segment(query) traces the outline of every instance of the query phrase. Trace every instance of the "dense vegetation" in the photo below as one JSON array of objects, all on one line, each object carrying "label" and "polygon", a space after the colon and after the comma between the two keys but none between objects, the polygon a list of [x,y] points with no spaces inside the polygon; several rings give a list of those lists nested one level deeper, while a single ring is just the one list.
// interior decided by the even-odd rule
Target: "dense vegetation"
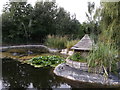
[{"label": "dense vegetation", "polygon": [[113,46],[112,46],[108,43],[98,42],[97,45],[98,46],[92,49],[94,50],[92,50],[87,58],[88,60],[88,65],[90,68],[94,68],[98,67],[100,70],[104,69],[106,75],[108,76],[108,73],[112,72],[116,72],[117,70],[116,62],[118,62],[117,56],[118,54],[118,50]]},{"label": "dense vegetation", "polygon": [[68,37],[66,36],[62,37],[64,36],[58,36],[52,35],[48,35],[46,40],[45,43],[46,45],[52,48],[60,49],[65,48],[66,48],[66,44],[68,40]]},{"label": "dense vegetation", "polygon": [[[90,68],[93,67],[103,67],[106,72],[108,68],[108,72],[114,71],[116,66],[116,63],[120,60],[118,59],[117,61],[115,57],[119,57],[120,46],[120,2],[107,2],[101,3],[101,6],[95,12],[95,3],[88,3],[88,11],[86,14],[86,18],[87,16],[88,20],[82,24],[77,20],[75,16],[71,16],[69,12],[65,11],[63,7],[58,7],[55,2],[37,2],[34,7],[26,2],[10,2],[5,5],[3,9],[2,18],[2,36],[3,43],[8,43],[6,44],[12,43],[16,44],[15,43],[19,44],[24,43],[41,43],[45,42],[48,46],[61,49],[61,48],[65,48],[69,49],[74,44],[78,41],[74,39],[80,38],[79,39],[84,35],[84,32],[88,34],[94,39],[98,49],[94,48],[93,47],[93,51],[91,51],[88,57],[88,63]],[[76,54],[70,57],[74,60],[78,60],[79,61],[80,56],[77,56]]]},{"label": "dense vegetation", "polygon": [[54,56],[56,55],[52,56],[45,56],[35,57],[27,61],[24,61],[36,67],[42,67],[49,66],[54,67],[59,64],[62,63],[64,63],[65,62],[63,58],[59,56]]},{"label": "dense vegetation", "polygon": [[51,34],[54,35],[62,36],[66,35],[70,37],[68,38],[80,38],[82,37],[84,33],[83,32],[82,26],[79,22],[74,15],[72,17],[69,12],[65,11],[64,8],[60,7],[57,6],[55,2],[44,2],[40,1],[42,2],[37,2],[34,7],[26,2],[11,2],[6,4],[3,9],[2,18],[2,32],[3,38],[2,36],[3,43],[15,43],[19,44],[24,43],[43,43],[45,40],[47,35]]},{"label": "dense vegetation", "polygon": [[98,22],[100,27],[101,33],[98,38],[97,45],[96,43],[97,47],[92,49],[94,50],[92,51],[91,51],[88,57],[88,63],[90,68],[92,67],[96,68],[94,67],[99,67],[99,69],[103,68],[106,76],[111,72],[118,72],[117,69],[118,69],[117,66],[117,62],[119,62],[120,61],[119,57],[120,53],[119,55],[120,47],[120,38],[119,40],[120,36],[120,11],[119,6],[120,8],[120,2],[103,2],[105,3],[101,3],[101,7],[95,11],[97,12],[96,15],[97,17],[101,18]]},{"label": "dense vegetation", "polygon": [[81,56],[79,52],[74,53],[72,56],[69,57],[70,60],[82,62],[87,62],[86,58],[82,56]]},{"label": "dense vegetation", "polygon": [[101,11],[101,22],[100,23],[102,32],[102,36],[99,37],[102,38],[102,41],[107,43],[111,43],[111,44],[115,43],[118,48],[120,48],[119,45],[120,47],[120,38],[119,40],[120,36],[120,7],[119,9],[120,5],[120,2],[111,2],[107,3],[102,3],[103,10],[102,8]]},{"label": "dense vegetation", "polygon": [[79,39],[75,39],[75,40],[68,38],[70,37],[64,36],[58,36],[52,35],[48,35],[46,39],[45,43],[48,47],[53,48],[60,49],[67,48],[68,50],[79,41]]}]

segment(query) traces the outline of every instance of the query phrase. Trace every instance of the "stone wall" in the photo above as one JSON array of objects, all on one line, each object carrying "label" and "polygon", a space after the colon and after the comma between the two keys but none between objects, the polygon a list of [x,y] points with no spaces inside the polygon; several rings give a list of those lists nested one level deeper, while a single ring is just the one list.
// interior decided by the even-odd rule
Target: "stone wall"
[{"label": "stone wall", "polygon": [[[35,50],[35,51],[37,50],[37,51],[40,51],[40,52],[49,52],[52,51],[47,46],[44,46],[44,45],[18,45],[18,46],[5,46],[5,47],[0,47],[0,52],[2,52],[2,51],[9,51],[10,50],[14,51],[14,50],[19,49],[20,50],[21,49],[23,52],[25,49],[29,49],[29,50],[31,49],[31,50]],[[36,50],[35,49],[36,49]]]},{"label": "stone wall", "polygon": [[66,64],[71,67],[85,71],[88,71],[88,67],[87,63],[83,63],[75,61],[69,60],[71,59],[66,59]]},{"label": "stone wall", "polygon": [[88,64],[86,63],[79,62],[71,60],[67,58],[66,61],[66,65],[70,66],[70,67],[84,71],[88,71],[89,69],[89,72],[94,73],[103,73],[103,69],[101,67],[89,68],[88,69]]}]

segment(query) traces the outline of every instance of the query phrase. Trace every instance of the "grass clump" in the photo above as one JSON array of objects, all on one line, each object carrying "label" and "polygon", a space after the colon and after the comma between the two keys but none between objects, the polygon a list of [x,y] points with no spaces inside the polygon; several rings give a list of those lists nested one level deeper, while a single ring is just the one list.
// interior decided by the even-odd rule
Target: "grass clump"
[{"label": "grass clump", "polygon": [[118,56],[117,52],[118,52],[116,48],[112,45],[108,43],[106,43],[98,42],[97,44],[97,48],[92,48],[94,49],[90,52],[88,57],[87,58],[89,68],[92,68],[99,67],[99,69],[103,69],[105,73],[106,76],[108,76],[108,73],[114,71],[116,66],[116,61],[117,63],[116,58],[117,54]]},{"label": "grass clump", "polygon": [[45,43],[46,45],[52,48],[56,48],[61,49],[66,47],[67,40],[68,40],[67,36],[62,37],[62,36],[48,35]]},{"label": "grass clump", "polygon": [[80,41],[77,39],[75,40],[73,40],[67,41],[66,46],[68,50],[77,43]]},{"label": "grass clump", "polygon": [[86,62],[86,61],[85,57],[81,56],[79,52],[74,53],[72,56],[69,57],[70,60],[81,62]]},{"label": "grass clump", "polygon": [[78,42],[80,41],[78,39],[72,40],[71,40],[66,36],[58,36],[52,35],[48,35],[46,40],[45,43],[46,45],[52,48],[63,49],[63,48],[67,48],[68,50]]}]

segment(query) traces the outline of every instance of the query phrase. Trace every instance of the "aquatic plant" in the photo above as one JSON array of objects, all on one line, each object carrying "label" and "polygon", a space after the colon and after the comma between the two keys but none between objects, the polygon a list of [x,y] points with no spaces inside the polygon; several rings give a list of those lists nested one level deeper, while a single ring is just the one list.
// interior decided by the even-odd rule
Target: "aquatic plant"
[{"label": "aquatic plant", "polygon": [[49,66],[54,67],[61,63],[63,63],[65,62],[64,59],[65,58],[61,58],[63,57],[52,55],[54,56],[43,56],[35,57],[27,61],[27,63],[28,63],[36,67],[42,67]]}]

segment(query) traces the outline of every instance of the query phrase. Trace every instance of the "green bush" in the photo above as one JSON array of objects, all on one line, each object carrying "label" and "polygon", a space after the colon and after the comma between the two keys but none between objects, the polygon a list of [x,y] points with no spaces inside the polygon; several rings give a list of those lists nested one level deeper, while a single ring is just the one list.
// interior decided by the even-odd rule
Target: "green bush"
[{"label": "green bush", "polygon": [[61,49],[66,47],[66,45],[68,38],[66,36],[62,37],[62,36],[48,35],[45,43],[46,45],[52,48],[56,48]]},{"label": "green bush", "polygon": [[42,67],[49,66],[54,67],[59,64],[62,63],[64,63],[65,62],[63,58],[62,57],[53,55],[54,56],[45,56],[35,57],[29,60],[28,59],[28,63],[33,65],[36,66]]},{"label": "green bush", "polygon": [[86,62],[86,59],[85,58],[81,56],[79,52],[74,53],[72,56],[69,57],[70,60],[82,62]]}]

